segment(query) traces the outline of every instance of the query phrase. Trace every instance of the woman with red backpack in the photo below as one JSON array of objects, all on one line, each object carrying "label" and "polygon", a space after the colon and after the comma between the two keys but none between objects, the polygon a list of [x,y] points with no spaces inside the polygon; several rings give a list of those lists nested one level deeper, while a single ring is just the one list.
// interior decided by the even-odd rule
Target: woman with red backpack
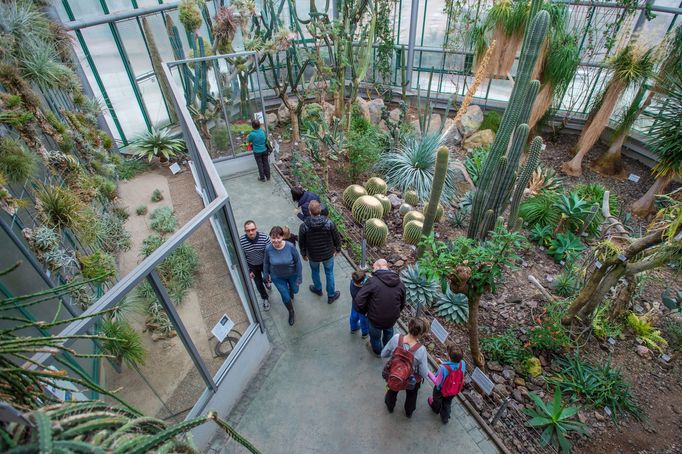
[{"label": "woman with red backpack", "polygon": [[434,413],[440,414],[442,423],[447,424],[450,417],[452,400],[462,390],[464,382],[464,374],[466,370],[466,364],[463,360],[463,356],[461,350],[452,344],[448,344],[447,351],[450,361],[446,361],[441,363],[435,376],[429,371],[428,378],[434,382],[433,394],[428,399],[428,403]]},{"label": "woman with red backpack", "polygon": [[416,407],[418,391],[421,383],[428,373],[427,352],[425,347],[420,344],[418,337],[424,334],[427,330],[426,322],[418,318],[411,318],[408,323],[408,335],[398,334],[392,337],[380,353],[382,358],[391,357],[384,368],[383,376],[387,383],[387,389],[385,397],[385,403],[389,412],[393,413],[396,403],[398,393],[403,390],[406,392],[404,408],[407,417],[410,418]]}]

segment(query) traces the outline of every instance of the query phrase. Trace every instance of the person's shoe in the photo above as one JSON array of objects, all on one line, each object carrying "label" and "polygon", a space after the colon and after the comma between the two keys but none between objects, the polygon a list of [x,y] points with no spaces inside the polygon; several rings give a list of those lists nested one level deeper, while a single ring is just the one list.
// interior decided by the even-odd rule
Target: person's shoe
[{"label": "person's shoe", "polygon": [[408,418],[411,418],[412,414],[413,413],[407,413],[404,415]]},{"label": "person's shoe", "polygon": [[266,289],[269,291],[272,289],[272,284],[269,282],[265,282],[264,284]]},{"label": "person's shoe", "polygon": [[351,334],[355,334],[359,329],[357,328],[355,329],[351,329],[350,332]]},{"label": "person's shoe", "polygon": [[362,335],[362,339],[367,339],[368,335],[368,333],[363,333]]},{"label": "person's shoe", "polygon": [[371,342],[370,344],[369,342],[365,344],[367,348],[374,357],[379,358],[380,358],[380,355],[374,352],[373,347],[372,349]]},{"label": "person's shoe", "polygon": [[322,296],[323,292],[320,288],[320,290],[316,289],[314,285],[312,284],[309,285],[309,290],[314,293],[318,295],[318,296]]},{"label": "person's shoe", "polygon": [[431,406],[432,406],[433,402],[433,398],[434,397],[430,396],[427,399],[428,405]]},{"label": "person's shoe", "polygon": [[290,326],[293,326],[295,322],[295,313],[293,307],[292,302],[285,304],[286,309],[287,308],[289,316],[288,317],[288,322]]},{"label": "person's shoe", "polygon": [[340,291],[335,291],[335,293],[330,297],[328,297],[328,304],[331,304],[335,302],[340,296]]},{"label": "person's shoe", "polygon": [[264,178],[259,177],[258,180],[258,181],[263,182],[267,180]]},{"label": "person's shoe", "polygon": [[266,298],[264,298],[263,301],[263,310],[267,312],[268,311],[269,311],[271,307],[268,299]]}]

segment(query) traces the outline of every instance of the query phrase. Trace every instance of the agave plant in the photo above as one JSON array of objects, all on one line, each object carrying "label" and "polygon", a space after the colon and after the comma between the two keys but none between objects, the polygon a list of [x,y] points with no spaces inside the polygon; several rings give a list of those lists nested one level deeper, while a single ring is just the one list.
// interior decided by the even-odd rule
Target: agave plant
[{"label": "agave plant", "polygon": [[[436,157],[436,151],[442,141],[442,136],[431,134],[426,134],[420,137],[411,135],[404,139],[399,148],[384,155],[378,164],[378,170],[384,174],[388,186],[398,188],[402,193],[411,189],[415,190],[420,200],[424,200],[428,198],[431,191],[435,169]],[[447,203],[455,192],[453,182],[453,172],[448,170],[441,199],[442,203]]]},{"label": "agave plant", "polygon": [[561,214],[561,218],[556,228],[556,231],[561,231],[563,227],[572,232],[578,232],[583,226],[587,217],[590,212],[591,204],[584,200],[576,192],[572,192],[567,195],[561,194],[556,202],[554,206],[558,209]]},{"label": "agave plant", "polygon": [[418,313],[422,307],[428,307],[435,301],[439,294],[440,290],[440,285],[435,281],[426,277],[420,273],[418,265],[410,265],[401,271],[400,276],[403,283],[406,289],[406,301],[417,309]]},{"label": "agave plant", "polygon": [[586,425],[578,421],[571,420],[571,418],[577,415],[581,409],[580,407],[567,407],[562,404],[560,388],[556,386],[553,401],[550,403],[546,403],[534,392],[528,393],[535,406],[534,408],[527,408],[522,411],[532,419],[526,422],[526,426],[540,429],[544,429],[541,436],[541,447],[551,444],[559,448],[566,454],[570,453],[571,445],[567,438],[571,433],[586,434]]},{"label": "agave plant", "polygon": [[586,249],[586,247],[579,238],[571,232],[564,232],[562,233],[558,233],[555,238],[551,240],[549,245],[548,254],[554,258],[554,260],[558,262],[564,260],[569,257],[573,256]]},{"label": "agave plant", "polygon": [[548,246],[553,234],[553,228],[548,225],[535,224],[531,229],[529,236],[531,240],[543,246]]},{"label": "agave plant", "polygon": [[150,163],[154,157],[158,157],[163,162],[183,153],[185,148],[184,140],[173,138],[170,132],[167,128],[159,129],[154,128],[133,142],[137,155],[146,157]]},{"label": "agave plant", "polygon": [[463,293],[454,293],[448,288],[445,293],[439,296],[435,304],[435,310],[436,314],[451,322],[463,324],[467,322],[469,313],[468,298]]}]

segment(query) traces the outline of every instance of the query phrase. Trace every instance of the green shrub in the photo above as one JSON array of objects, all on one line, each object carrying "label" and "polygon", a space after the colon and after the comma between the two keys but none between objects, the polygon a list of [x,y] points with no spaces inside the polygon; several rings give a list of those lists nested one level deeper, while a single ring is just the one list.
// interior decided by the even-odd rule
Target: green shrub
[{"label": "green shrub", "polygon": [[170,207],[158,207],[150,215],[151,222],[150,227],[153,230],[162,234],[173,232],[177,227],[177,220]]},{"label": "green shrub", "polygon": [[103,250],[112,254],[117,254],[129,250],[132,245],[131,235],[125,227],[124,220],[119,216],[114,213],[104,212],[97,217],[95,227],[97,244]]},{"label": "green shrub", "polygon": [[143,216],[147,214],[148,210],[146,205],[139,205],[136,209],[136,214],[139,216]]},{"label": "green shrub", "polygon": [[[382,134],[373,126],[363,118],[360,119],[368,124],[356,129],[351,128],[347,138],[348,173],[351,182],[355,182],[359,177],[367,172],[375,166],[385,146]],[[359,122],[359,120],[353,123]]]},{"label": "green shrub", "polygon": [[530,348],[534,350],[556,352],[565,350],[571,345],[571,341],[561,321],[562,313],[559,306],[555,304],[549,304],[546,308],[545,314],[537,320],[539,324],[533,327],[528,334],[529,338],[528,344]]},{"label": "green shrub", "polygon": [[664,331],[665,335],[668,340],[670,347],[677,351],[682,349],[682,321],[675,319],[668,319],[664,324]]},{"label": "green shrub", "polygon": [[158,202],[164,199],[162,192],[158,189],[155,189],[152,194],[151,197],[151,201],[154,202]]},{"label": "green shrub", "polygon": [[464,162],[465,167],[475,186],[476,185],[482,168],[486,158],[489,152],[489,147],[478,147],[473,149],[468,153],[466,158]]},{"label": "green shrub", "polygon": [[100,327],[100,331],[99,335],[108,338],[100,343],[103,353],[113,356],[118,362],[124,362],[131,368],[144,364],[146,352],[142,343],[140,334],[131,327],[129,323],[123,320],[104,319]]},{"label": "green shrub", "polygon": [[495,111],[486,111],[484,114],[484,119],[479,129],[480,130],[491,129],[496,134],[501,122],[501,117],[499,113]]},{"label": "green shrub", "polygon": [[214,128],[211,132],[211,139],[215,148],[219,150],[227,150],[229,147],[229,136],[227,127],[223,126],[219,126]]},{"label": "green shrub", "polygon": [[36,168],[36,162],[33,154],[28,151],[20,142],[8,136],[0,138],[0,172],[6,177],[9,182],[16,183],[22,183],[35,174]]},{"label": "green shrub", "polygon": [[111,212],[118,218],[122,221],[124,221],[128,219],[130,215],[129,214],[126,208],[121,206],[116,205],[111,208]]},{"label": "green shrub", "polygon": [[[590,205],[597,203],[600,207],[602,206],[603,198],[606,189],[603,185],[594,183],[581,183],[572,188],[572,192],[576,193],[579,197],[587,201]],[[610,211],[613,216],[618,216],[620,213],[619,203],[616,195],[611,191],[609,195],[609,203]],[[599,213],[601,213],[600,209]]]},{"label": "green shrub", "polygon": [[557,234],[555,238],[551,240],[548,250],[548,254],[557,262],[564,260],[575,258],[579,253],[586,249],[586,246],[582,243],[581,239],[571,232],[563,232]]},{"label": "green shrub", "polygon": [[529,235],[530,239],[540,245],[540,246],[548,247],[553,236],[553,228],[548,225],[535,224],[531,229]]},{"label": "green shrub", "polygon": [[[169,256],[160,263],[157,269],[160,277],[167,289],[174,304],[180,304],[184,298],[187,290],[192,287],[199,264],[198,254],[194,248],[187,244],[182,244],[175,249]],[[142,247],[141,255],[146,258],[164,242],[162,237],[155,234],[144,239]],[[156,302],[156,297],[151,289],[146,287],[140,286],[137,294],[149,302]]]},{"label": "green shrub", "polygon": [[237,135],[245,135],[250,133],[253,129],[249,123],[235,123],[231,124],[230,129],[231,133]]},{"label": "green shrub", "polygon": [[510,327],[504,334],[481,339],[480,344],[481,349],[487,354],[488,358],[499,363],[517,366],[521,365],[524,361],[532,356],[530,352],[524,348],[515,331]]},{"label": "green shrub", "polygon": [[82,275],[87,279],[93,279],[99,283],[110,282],[116,274],[116,263],[114,258],[110,255],[102,251],[97,251],[89,255],[79,257]]},{"label": "green shrub", "polygon": [[661,332],[653,327],[648,321],[645,316],[639,317],[631,311],[627,317],[627,323],[633,330],[638,339],[649,348],[663,353],[663,348],[667,346],[667,341],[661,336]]},{"label": "green shrub", "polygon": [[616,338],[622,334],[622,327],[619,322],[608,319],[610,304],[600,304],[595,311],[591,323],[593,334],[600,339],[606,339],[610,337]]},{"label": "green shrub", "polygon": [[557,226],[561,216],[559,209],[555,206],[555,202],[559,199],[559,194],[545,191],[527,199],[521,203],[519,210],[519,217],[523,218],[525,223],[532,227],[537,224],[544,226],[549,226],[552,230]]},{"label": "green shrub", "polygon": [[114,200],[117,196],[117,187],[116,182],[104,177],[100,175],[94,175],[93,180],[96,189],[100,197],[105,200]]},{"label": "green shrub", "polygon": [[143,160],[139,159],[123,159],[120,163],[116,165],[116,171],[120,179],[125,180],[129,180],[142,173],[150,169],[151,165],[147,162]]}]

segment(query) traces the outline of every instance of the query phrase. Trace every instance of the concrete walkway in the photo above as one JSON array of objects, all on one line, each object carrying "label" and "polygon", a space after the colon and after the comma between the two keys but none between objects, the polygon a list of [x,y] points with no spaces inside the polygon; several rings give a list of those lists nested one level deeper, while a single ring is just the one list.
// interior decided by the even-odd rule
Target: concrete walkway
[{"label": "concrete walkway", "polygon": [[[253,382],[229,419],[236,429],[264,453],[368,453],[372,452],[497,453],[497,449],[477,423],[455,399],[453,406],[453,417],[448,425],[442,425],[438,416],[432,413],[426,402],[431,390],[430,382],[422,386],[416,410],[411,419],[405,417],[403,407],[404,393],[400,395],[394,414],[388,413],[383,402],[384,388],[381,372],[384,362],[369,354],[359,333],[350,334],[348,320],[350,301],[348,287],[353,267],[340,255],[335,264],[336,286],[342,297],[330,306],[325,297],[319,297],[307,290],[311,281],[309,265],[304,261],[304,277],[300,292],[295,301],[296,323],[292,328],[287,323],[287,313],[274,286],[271,295],[272,310],[264,314],[273,350],[259,376]],[[267,233],[273,225],[288,225],[295,234],[301,222],[296,218],[288,187],[273,170],[273,182],[259,183],[255,172],[224,180],[238,225],[249,219],[255,220],[260,230]],[[209,452],[214,453],[244,452],[242,448],[223,435],[212,441]]]}]

